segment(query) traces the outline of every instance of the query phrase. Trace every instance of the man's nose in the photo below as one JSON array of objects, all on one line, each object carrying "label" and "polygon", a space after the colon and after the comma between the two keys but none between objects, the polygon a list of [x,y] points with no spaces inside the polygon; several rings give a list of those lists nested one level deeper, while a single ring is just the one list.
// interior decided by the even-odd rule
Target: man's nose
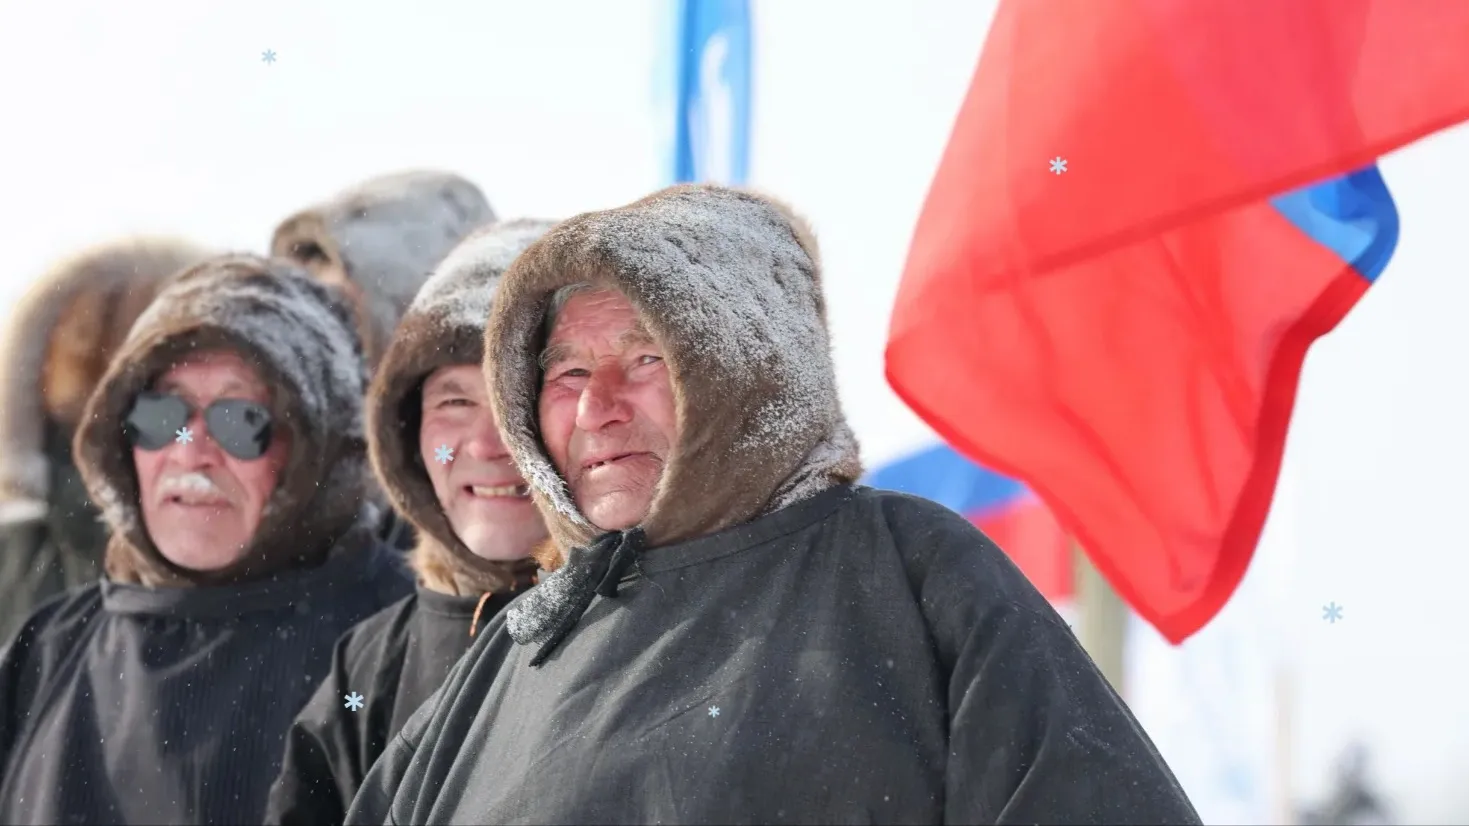
[{"label": "man's nose", "polygon": [[462,450],[464,454],[478,461],[491,462],[507,458],[509,454],[497,428],[491,408],[486,404],[479,408],[467,434]]},{"label": "man's nose", "polygon": [[621,368],[615,365],[605,365],[594,370],[584,386],[578,402],[576,427],[584,431],[596,431],[611,424],[629,421],[631,417],[631,407],[625,401],[626,383]]},{"label": "man's nose", "polygon": [[185,429],[175,434],[174,443],[169,446],[170,458],[182,465],[193,467],[212,465],[218,462],[221,449],[208,432],[202,412],[194,412],[186,424]]}]

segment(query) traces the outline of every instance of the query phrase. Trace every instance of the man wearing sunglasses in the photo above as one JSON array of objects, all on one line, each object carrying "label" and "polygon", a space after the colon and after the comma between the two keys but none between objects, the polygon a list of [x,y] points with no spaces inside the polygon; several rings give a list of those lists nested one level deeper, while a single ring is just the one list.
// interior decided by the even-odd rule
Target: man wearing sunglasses
[{"label": "man wearing sunglasses", "polygon": [[[523,220],[492,226],[472,235],[444,260],[408,309],[378,369],[367,399],[368,444],[378,480],[395,506],[415,527],[418,539],[410,558],[418,579],[417,593],[352,628],[336,647],[331,672],[289,731],[282,773],[272,789],[266,824],[340,825],[362,779],[407,719],[432,693],[473,640],[474,633],[535,581],[532,547],[548,535],[495,425],[482,374],[483,328],[498,279],[514,258],[552,225],[547,221]],[[345,711],[340,697],[355,688],[365,694],[364,710]]]},{"label": "man wearing sunglasses", "polygon": [[0,823],[253,823],[262,818],[269,786],[279,767],[284,732],[329,669],[331,646],[345,629],[405,595],[412,585],[374,534],[379,515],[366,502],[367,476],[361,402],[366,372],[350,311],[340,296],[288,263],[240,255],[209,259],[177,276],[139,319],[88,404],[74,450],[83,479],[112,531],[106,550],[106,580],[43,605],[0,656]]}]

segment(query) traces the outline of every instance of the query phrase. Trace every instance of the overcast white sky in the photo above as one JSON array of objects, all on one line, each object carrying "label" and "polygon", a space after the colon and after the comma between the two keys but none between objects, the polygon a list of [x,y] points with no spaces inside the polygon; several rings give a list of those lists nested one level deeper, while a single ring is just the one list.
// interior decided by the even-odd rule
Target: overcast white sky
[{"label": "overcast white sky", "polygon": [[[177,233],[220,246],[262,251],[276,222],[297,207],[368,175],[414,166],[448,167],[480,183],[501,215],[559,217],[629,201],[662,184],[653,78],[661,0],[416,0],[259,0],[246,4],[169,0],[0,0],[0,301],[14,298],[45,265],[79,245],[138,231]],[[1460,242],[1469,228],[1469,131],[1459,129],[1422,143],[1382,163],[1402,213],[1402,241],[1392,265],[1356,312],[1311,354],[1287,457],[1287,479],[1261,569],[1292,573],[1248,619],[1262,652],[1284,639],[1297,683],[1295,772],[1303,793],[1319,793],[1332,754],[1354,733],[1367,735],[1378,750],[1378,770],[1412,821],[1440,821],[1469,814],[1469,708],[1462,700],[1469,671],[1463,610],[1469,567],[1463,518],[1468,458],[1469,255]],[[755,182],[810,216],[822,241],[843,397],[870,464],[886,460],[931,438],[881,380],[881,348],[907,240],[993,11],[992,0],[921,0],[858,7],[839,0],[758,1]],[[1320,607],[1333,600],[1346,608],[1343,622],[1326,625]],[[1241,674],[1242,685],[1215,688],[1257,694],[1258,679]]]}]

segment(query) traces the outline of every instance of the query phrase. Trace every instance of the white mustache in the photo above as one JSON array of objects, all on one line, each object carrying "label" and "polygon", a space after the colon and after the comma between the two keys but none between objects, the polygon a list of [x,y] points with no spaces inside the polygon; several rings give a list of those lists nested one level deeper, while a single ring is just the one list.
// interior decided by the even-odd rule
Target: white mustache
[{"label": "white mustache", "polygon": [[173,474],[161,477],[158,482],[156,491],[157,495],[165,496],[185,494],[226,497],[224,490],[213,480],[205,474],[198,472],[187,472],[180,474]]}]

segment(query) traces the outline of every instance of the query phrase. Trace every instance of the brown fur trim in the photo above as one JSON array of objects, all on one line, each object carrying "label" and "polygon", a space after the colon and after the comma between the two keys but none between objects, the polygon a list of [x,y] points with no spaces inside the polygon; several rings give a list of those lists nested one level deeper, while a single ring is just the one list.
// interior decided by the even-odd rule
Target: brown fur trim
[{"label": "brown fur trim", "polygon": [[377,370],[367,400],[369,448],[375,474],[393,507],[418,529],[418,545],[409,557],[422,584],[436,591],[462,595],[503,591],[522,586],[535,567],[529,560],[514,563],[486,560],[472,553],[455,534],[438,501],[419,454],[418,435],[422,384],[432,372],[447,365],[476,365],[481,362],[484,324],[500,277],[516,256],[552,225],[550,221],[522,220],[488,226],[469,237],[449,254],[425,284],[403,318]]},{"label": "brown fur trim", "polygon": [[14,308],[0,350],[4,355],[0,367],[0,502],[27,500],[44,503],[49,495],[49,463],[44,456],[44,426],[48,415],[68,433],[76,428],[87,400],[134,321],[168,277],[209,256],[207,252],[184,241],[165,238],[136,237],[94,246],[61,262],[38,279]]},{"label": "brown fur trim", "polygon": [[[580,215],[559,225],[523,253],[505,275],[486,330],[485,363],[496,414],[518,466],[531,484],[560,554],[601,532],[584,518],[540,442],[537,412],[541,327],[550,296],[558,287],[584,281],[626,294],[661,347],[672,380],[680,432],[642,526],[652,546],[670,544],[731,527],[861,475],[860,455],[837,398],[815,238],[809,227],[786,206],[754,193],[715,186],[685,185],[665,189],[625,207]],[[553,571],[558,559],[541,559],[542,565]]]},{"label": "brown fur trim", "polygon": [[[367,474],[361,402],[366,382],[365,366],[349,308],[342,297],[288,263],[246,255],[227,255],[207,260],[173,279],[138,320],[89,402],[73,446],[79,470],[113,532],[106,553],[106,571],[115,580],[155,586],[209,584],[257,579],[282,568],[316,565],[343,534],[361,519]],[[290,432],[293,448],[250,548],[239,566],[207,575],[180,569],[161,556],[149,537],[138,506],[139,489],[131,452],[121,425],[136,395],[189,353],[215,349],[233,350],[254,366],[273,392],[272,411],[276,425]]]},{"label": "brown fur trim", "polygon": [[300,211],[281,223],[272,237],[271,254],[297,262],[318,278],[341,289],[351,299],[370,366],[378,363],[401,316],[430,272],[452,248],[474,230],[495,220],[494,213],[481,191],[472,183],[453,173],[420,171],[397,173],[373,178],[336,195],[326,202]]}]

